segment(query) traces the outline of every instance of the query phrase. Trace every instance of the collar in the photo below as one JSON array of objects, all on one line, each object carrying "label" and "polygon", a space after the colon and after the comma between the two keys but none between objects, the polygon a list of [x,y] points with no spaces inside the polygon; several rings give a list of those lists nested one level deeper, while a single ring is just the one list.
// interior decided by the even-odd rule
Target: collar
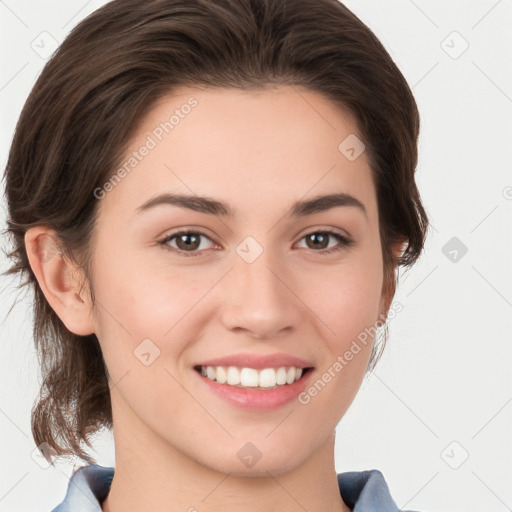
[{"label": "collar", "polygon": [[[372,469],[373,470],[345,472],[337,474],[338,483],[342,499],[353,512],[414,512],[412,511],[400,511],[391,496],[386,482],[380,470]],[[108,495],[114,474],[114,468],[97,465],[93,464],[76,469],[71,477],[64,501],[51,512],[73,512],[77,510],[84,512],[102,512],[100,504]]]}]

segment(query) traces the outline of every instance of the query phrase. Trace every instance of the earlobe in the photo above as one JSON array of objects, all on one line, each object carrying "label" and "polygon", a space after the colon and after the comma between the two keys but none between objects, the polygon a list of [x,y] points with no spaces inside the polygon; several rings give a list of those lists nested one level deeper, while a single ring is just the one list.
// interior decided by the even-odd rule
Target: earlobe
[{"label": "earlobe", "polygon": [[80,291],[80,282],[77,278],[78,270],[74,264],[61,253],[55,231],[43,226],[37,226],[28,230],[25,235],[25,246],[30,266],[46,299],[68,330],[78,335],[88,335],[94,333],[94,324],[91,315],[91,303],[84,293]]},{"label": "earlobe", "polygon": [[395,265],[395,269],[401,256],[403,252],[405,243],[407,242],[407,239],[403,238],[393,244],[392,247],[393,258],[396,263]]},{"label": "earlobe", "polygon": [[404,245],[407,240],[403,238],[391,245],[393,259],[393,263],[392,271],[389,271],[389,275],[384,275],[384,280],[382,289],[380,313],[381,317],[386,318],[395,294],[396,288],[396,271],[399,261],[404,249]]}]

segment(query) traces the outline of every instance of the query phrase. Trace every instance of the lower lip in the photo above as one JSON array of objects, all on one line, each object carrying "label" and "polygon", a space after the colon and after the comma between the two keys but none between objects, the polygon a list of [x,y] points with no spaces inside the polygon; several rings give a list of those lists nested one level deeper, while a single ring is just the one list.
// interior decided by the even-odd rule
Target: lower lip
[{"label": "lower lip", "polygon": [[193,370],[198,376],[210,389],[213,393],[232,404],[244,409],[259,410],[268,410],[278,408],[294,400],[304,390],[314,369],[309,369],[298,381],[272,389],[261,389],[241,388],[225,384],[221,384],[208,378]]}]

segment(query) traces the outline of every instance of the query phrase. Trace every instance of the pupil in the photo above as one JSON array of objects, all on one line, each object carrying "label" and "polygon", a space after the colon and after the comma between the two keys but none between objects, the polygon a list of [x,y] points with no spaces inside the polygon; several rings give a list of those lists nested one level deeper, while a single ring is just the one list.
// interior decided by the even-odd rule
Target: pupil
[{"label": "pupil", "polygon": [[[198,244],[198,239],[200,238],[196,235],[192,234],[182,234],[184,235],[179,236],[177,240],[177,245],[179,246],[181,241],[181,243],[183,243],[185,248],[197,248]],[[191,242],[190,239],[195,239],[195,241]]]},{"label": "pupil", "polygon": [[[320,234],[322,233],[317,234],[313,233],[315,234],[311,234],[308,240],[313,241],[317,241],[324,242],[322,245],[322,249],[326,247],[325,241],[326,243],[327,239],[327,236],[324,234]],[[316,246],[316,247],[318,247],[318,243]],[[315,246],[314,244],[313,247],[315,247]]]}]

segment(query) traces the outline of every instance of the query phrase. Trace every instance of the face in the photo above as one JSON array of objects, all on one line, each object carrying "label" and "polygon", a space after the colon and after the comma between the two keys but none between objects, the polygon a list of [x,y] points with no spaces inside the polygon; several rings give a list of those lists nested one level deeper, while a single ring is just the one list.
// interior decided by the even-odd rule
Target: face
[{"label": "face", "polygon": [[[160,101],[146,116],[130,144],[124,169],[98,193],[99,212],[93,244],[93,282],[97,304],[94,314],[95,328],[112,382],[114,431],[129,430],[134,439],[148,447],[158,445],[162,452],[178,453],[205,467],[232,474],[282,473],[308,460],[329,438],[354,398],[364,376],[373,343],[357,341],[359,334],[378,320],[385,301],[382,293],[383,273],[376,194],[366,154],[350,160],[338,147],[347,137],[359,134],[353,117],[338,112],[329,101],[312,92],[283,86],[263,91],[183,88]],[[301,378],[296,383],[273,386],[274,379],[292,378],[290,367],[303,368]],[[224,383],[219,365],[224,367],[234,384],[241,371],[246,386]],[[271,389],[257,389],[248,383],[255,376],[258,388],[267,379]],[[245,463],[248,455],[260,459],[253,467]]]}]

